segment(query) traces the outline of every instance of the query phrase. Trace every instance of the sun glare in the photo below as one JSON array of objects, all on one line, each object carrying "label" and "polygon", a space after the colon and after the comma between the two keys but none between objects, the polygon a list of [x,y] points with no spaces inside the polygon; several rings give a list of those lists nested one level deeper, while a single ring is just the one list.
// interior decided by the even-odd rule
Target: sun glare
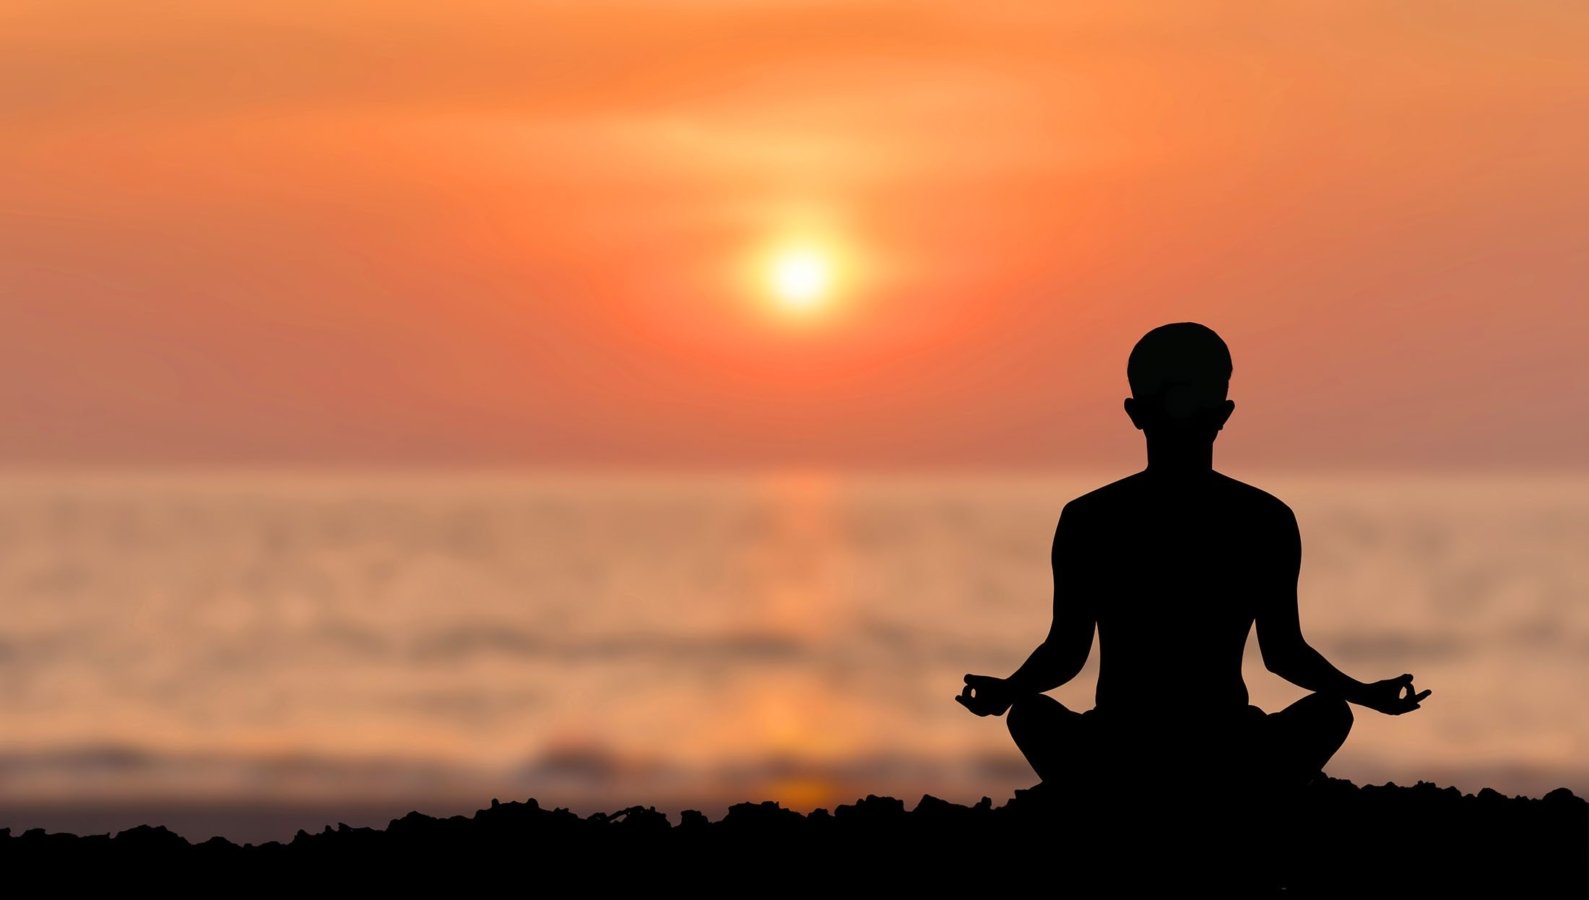
[{"label": "sun glare", "polygon": [[832,278],[832,261],[826,254],[811,248],[792,248],[774,255],[769,275],[773,293],[781,305],[792,310],[806,310],[822,305],[830,293]]}]

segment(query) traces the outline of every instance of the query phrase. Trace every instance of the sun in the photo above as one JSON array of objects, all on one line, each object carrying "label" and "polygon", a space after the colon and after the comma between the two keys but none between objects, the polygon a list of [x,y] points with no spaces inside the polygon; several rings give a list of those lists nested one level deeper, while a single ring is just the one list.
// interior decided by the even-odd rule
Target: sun
[{"label": "sun", "polygon": [[831,292],[833,276],[833,262],[829,255],[815,248],[797,247],[782,250],[773,255],[768,275],[773,294],[779,303],[787,309],[798,311],[814,309],[824,304]]}]

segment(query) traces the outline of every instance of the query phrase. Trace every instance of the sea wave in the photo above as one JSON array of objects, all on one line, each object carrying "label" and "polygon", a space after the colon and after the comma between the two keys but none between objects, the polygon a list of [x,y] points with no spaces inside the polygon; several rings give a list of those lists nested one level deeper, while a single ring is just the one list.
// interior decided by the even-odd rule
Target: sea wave
[{"label": "sea wave", "polygon": [[[809,802],[844,787],[973,799],[1023,786],[1030,777],[999,722],[972,718],[951,701],[965,671],[1010,671],[1045,632],[1051,602],[1047,547],[1060,506],[1097,482],[1077,476],[642,475],[392,475],[201,473],[84,476],[30,473],[0,477],[0,678],[0,802],[73,805],[113,796],[242,803],[288,795],[390,798],[435,791],[597,799],[622,791],[704,805],[723,791],[756,788]],[[1589,714],[1578,697],[1589,667],[1589,481],[1583,478],[1281,476],[1253,481],[1290,502],[1303,528],[1302,612],[1305,631],[1327,656],[1363,679],[1413,672],[1437,693],[1415,716],[1364,717],[1330,771],[1344,778],[1409,782],[1438,775],[1463,788],[1529,792],[1560,784],[1588,794]],[[1245,668],[1255,704],[1275,710],[1300,694],[1265,673],[1252,647]],[[1089,705],[1095,661],[1056,696],[1079,709]]]}]

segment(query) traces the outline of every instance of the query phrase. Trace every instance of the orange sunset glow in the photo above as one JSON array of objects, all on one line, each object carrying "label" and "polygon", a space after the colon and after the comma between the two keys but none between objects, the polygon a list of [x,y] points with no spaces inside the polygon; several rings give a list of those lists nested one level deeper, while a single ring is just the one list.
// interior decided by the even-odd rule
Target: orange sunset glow
[{"label": "orange sunset glow", "polygon": [[780,251],[774,259],[771,274],[771,283],[779,301],[788,308],[797,310],[808,309],[821,305],[826,299],[831,289],[832,265],[827,255],[818,250],[798,247]]},{"label": "orange sunset glow", "polygon": [[[1115,460],[1133,447],[1116,428],[1119,357],[1147,326],[1179,318],[1210,321],[1239,349],[1244,429],[1225,448],[1243,460],[1302,465],[1577,465],[1589,417],[1566,414],[1587,387],[1580,351],[1589,109],[1583,54],[1589,16],[1572,3],[1448,4],[1437,13],[1355,3],[1162,9],[1156,4],[663,3],[375,4],[162,5],[156,9],[87,1],[14,5],[5,15],[0,230],[0,382],[6,458],[36,461],[312,461],[1042,465]],[[1417,408],[1417,428],[1386,430],[1380,409]]]},{"label": "orange sunset glow", "polygon": [[[715,810],[763,791],[808,807],[886,791],[970,801],[1031,785],[1001,723],[969,716],[952,701],[963,672],[1011,671],[1048,626],[1055,517],[1069,498],[1143,467],[1143,436],[1124,415],[1127,353],[1150,327],[1201,321],[1230,344],[1235,412],[1216,443],[1216,465],[1291,502],[1303,533],[1302,622],[1343,670],[1378,679],[1412,668],[1436,693],[1419,716],[1363,718],[1338,759],[1342,777],[1534,791],[1589,788],[1589,720],[1578,697],[1589,673],[1589,301],[1589,4],[1557,2],[916,3],[908,0],[309,2],[15,0],[0,4],[0,617],[0,805],[16,828],[61,822],[114,796],[133,823],[150,808],[192,810],[194,827],[272,836],[279,820],[226,818],[253,804],[292,804],[304,827],[357,818],[336,803],[454,806],[533,793],[586,810],[650,803]],[[1248,653],[1253,700],[1269,709],[1294,700]],[[1064,701],[1090,703],[1095,657]]]}]

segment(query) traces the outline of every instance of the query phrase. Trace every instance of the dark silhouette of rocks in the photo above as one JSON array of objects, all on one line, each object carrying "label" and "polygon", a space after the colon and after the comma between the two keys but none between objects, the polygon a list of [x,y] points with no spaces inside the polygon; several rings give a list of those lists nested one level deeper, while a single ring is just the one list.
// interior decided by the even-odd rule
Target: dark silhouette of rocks
[{"label": "dark silhouette of rocks", "polygon": [[912,810],[895,798],[873,796],[806,816],[770,802],[738,804],[716,823],[696,811],[685,811],[676,825],[656,809],[639,807],[581,817],[565,809],[543,809],[536,801],[493,803],[470,817],[436,818],[412,811],[383,830],[338,825],[313,834],[301,830],[290,842],[239,846],[219,837],[194,844],[162,827],[141,826],[110,836],[0,830],[0,868],[15,880],[202,888],[411,887],[423,883],[511,883],[590,890],[671,886],[692,891],[922,889],[1021,879],[1020,884],[1051,884],[1057,894],[1152,887],[1209,886],[1229,895],[1347,896],[1370,884],[1378,895],[1485,894],[1582,897],[1589,893],[1589,804],[1563,787],[1540,798],[1506,797],[1488,788],[1472,796],[1428,783],[1357,787],[1343,780],[1321,779],[1285,798],[1243,798],[1205,786],[1174,785],[1104,796],[1063,796],[1043,788],[1020,792],[1000,808],[987,799],[968,807],[925,795]]}]

